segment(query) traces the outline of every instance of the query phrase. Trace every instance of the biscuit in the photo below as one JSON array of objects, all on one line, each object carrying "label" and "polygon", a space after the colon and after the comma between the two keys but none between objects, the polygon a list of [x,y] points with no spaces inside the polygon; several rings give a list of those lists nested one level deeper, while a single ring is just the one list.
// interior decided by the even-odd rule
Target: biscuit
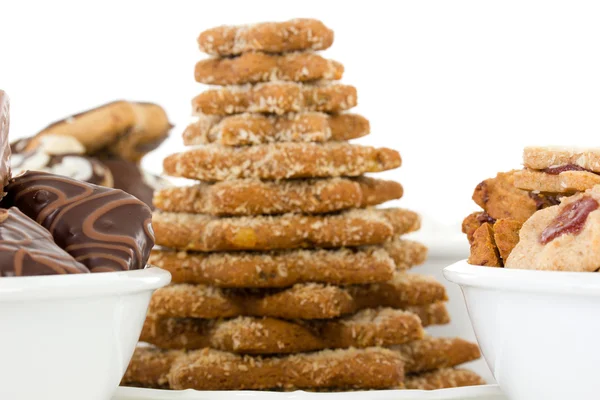
[{"label": "biscuit", "polygon": [[473,236],[476,230],[484,223],[489,223],[492,225],[497,221],[485,212],[474,212],[468,216],[463,220],[462,227],[462,232],[466,234],[469,242],[471,245],[473,242]]},{"label": "biscuit", "polygon": [[525,147],[523,154],[523,163],[526,168],[537,170],[549,170],[554,173],[565,170],[587,170],[591,172],[600,173],[600,149],[596,148],[590,148],[586,149],[582,148],[558,147]]},{"label": "biscuit", "polygon": [[323,144],[307,143],[278,143],[236,148],[213,145],[204,146],[173,154],[164,159],[163,166],[166,173],[172,176],[213,182],[218,181],[249,178],[268,180],[274,180],[298,178],[320,178],[346,176],[358,176],[368,172],[378,172],[401,167],[401,157],[395,150],[355,145],[342,142],[332,142]]},{"label": "biscuit", "polygon": [[519,241],[519,232],[522,226],[520,222],[508,219],[499,219],[493,226],[494,236],[494,240],[503,263],[505,263],[512,251]]},{"label": "biscuit", "polygon": [[277,290],[269,289],[226,289],[203,285],[181,284],[174,284],[156,291],[151,300],[149,309],[150,314],[160,317],[213,319],[218,318],[230,318],[241,316],[269,317],[287,319],[327,319],[355,313],[363,309],[383,307],[402,309],[409,306],[425,305],[448,300],[444,286],[432,277],[414,274],[396,273],[389,282],[340,287],[312,283],[295,285],[290,288]]},{"label": "biscuit", "polygon": [[469,370],[461,369],[446,368],[421,374],[410,375],[406,376],[404,383],[406,389],[421,390],[433,390],[469,386],[484,385],[485,381],[477,374]]},{"label": "biscuit", "polygon": [[521,189],[526,190],[550,193],[572,194],[576,192],[581,192],[591,188],[596,185],[600,184],[600,175],[592,172],[584,171],[566,171],[556,174],[552,174],[534,170],[524,169],[515,173],[515,186]]},{"label": "biscuit", "polygon": [[172,389],[179,390],[188,389],[209,390],[318,389],[381,389],[397,387],[403,380],[403,364],[398,354],[386,349],[376,348],[366,349],[324,350],[316,353],[291,355],[279,357],[262,357],[240,356],[229,353],[206,349],[190,352],[183,356],[176,358],[169,373],[169,382]]},{"label": "biscuit", "polygon": [[527,220],[538,208],[535,200],[530,197],[528,192],[517,188],[515,185],[515,175],[516,171],[511,171],[506,173],[498,173],[495,178],[488,179],[480,183],[476,188],[473,194],[473,200],[489,214],[493,219],[509,218],[522,222]]},{"label": "biscuit", "polygon": [[252,51],[261,51],[269,53],[279,53],[306,50],[324,50],[332,45],[334,37],[333,31],[325,26],[321,21],[313,19],[293,19],[285,22],[269,22],[249,25],[229,26],[219,26],[202,32],[198,38],[199,49],[208,54],[218,56],[230,56]]},{"label": "biscuit", "polygon": [[341,63],[326,59],[317,54],[310,52],[296,52],[284,54],[269,54],[261,52],[249,52],[233,58],[212,58],[199,61],[195,67],[195,81],[206,84],[225,85],[233,85],[274,81],[291,81],[300,82],[320,80],[340,80],[345,69]]},{"label": "biscuit", "polygon": [[156,319],[148,316],[140,340],[161,348],[194,350],[207,347],[240,354],[286,354],[338,348],[360,348],[397,345],[421,339],[424,334],[419,317],[411,312],[389,309],[366,309],[351,316],[336,320],[304,321],[287,321],[271,318],[240,317],[229,320],[180,319],[168,318]]},{"label": "biscuit", "polygon": [[214,143],[229,146],[253,145],[280,142],[311,142],[342,141],[363,137],[370,133],[370,125],[367,119],[357,114],[348,113],[331,115],[320,112],[303,112],[280,115],[271,115],[247,113],[223,117],[221,116],[200,114],[196,122],[189,125],[182,134],[185,145],[202,145]]},{"label": "biscuit", "polygon": [[599,266],[598,261],[600,245],[600,211],[598,210],[600,198],[600,185],[590,190],[568,197],[563,198],[560,205],[541,210],[534,214],[523,226],[520,231],[520,241],[509,256],[506,264],[508,268],[589,272],[598,270]]},{"label": "biscuit", "polygon": [[415,241],[397,238],[387,241],[382,245],[384,249],[393,260],[397,271],[404,271],[418,265],[422,264],[426,261],[428,253],[428,248],[424,245]]},{"label": "biscuit", "polygon": [[172,365],[176,359],[185,355],[185,351],[173,350],[162,350],[145,346],[137,346],[131,360],[122,380],[120,385],[141,387],[148,388],[165,389],[169,389],[168,375]]},{"label": "biscuit", "polygon": [[464,340],[460,338],[445,338],[425,337],[425,338],[404,344],[393,346],[391,349],[402,354],[403,359],[405,362],[405,369],[407,373],[418,373],[451,367],[481,358],[481,356],[478,345]]},{"label": "biscuit", "polygon": [[315,83],[305,84],[290,82],[267,82],[254,85],[231,85],[205,91],[196,96],[192,101],[193,112],[214,115],[226,115],[250,112],[274,113],[279,115],[290,112],[304,112],[308,111],[337,112],[347,110],[357,105],[357,91],[353,86],[325,81],[319,81]]},{"label": "biscuit", "polygon": [[234,215],[239,216],[294,213],[307,213],[312,214],[327,213],[352,208],[362,208],[379,204],[402,197],[403,189],[400,183],[364,177],[353,178],[337,178],[283,181],[277,182],[252,179],[225,181],[212,184],[201,183],[193,186],[175,187],[168,188],[155,192],[154,205],[162,211],[187,213],[198,213],[222,216]]},{"label": "biscuit", "polygon": [[468,259],[468,264],[494,267],[502,267],[503,263],[494,239],[494,233],[492,225],[486,222],[474,231],[470,251],[470,255]]},{"label": "biscuit", "polygon": [[153,225],[157,245],[184,250],[205,251],[266,250],[308,248],[320,247],[324,248],[380,244],[394,236],[418,230],[420,226],[420,218],[415,212],[399,209],[375,210],[370,209],[345,211],[341,213],[316,216],[297,214],[286,214],[279,216],[268,216],[220,218],[197,214],[154,212]]},{"label": "biscuit", "polygon": [[[356,284],[387,281],[392,278],[395,268],[394,259],[390,257],[384,249],[376,246],[367,246],[354,249],[331,249],[274,251],[267,253],[258,252],[212,253],[188,253],[164,249],[154,249],[148,263],[167,270],[172,274],[172,283],[195,283],[227,288],[250,288],[287,287],[299,283],[313,282],[340,285]],[[411,247],[412,243],[407,243],[406,247]]]},{"label": "biscuit", "polygon": [[30,140],[25,150],[30,151],[38,147],[41,137],[48,135],[54,135],[71,136],[78,140],[85,148],[87,155],[96,155],[100,153],[105,153],[134,162],[140,161],[143,156],[160,145],[166,138],[171,127],[165,112],[159,105],[148,103],[138,103],[123,101],[117,101],[72,116],[66,119],[54,123],[45,128]]},{"label": "biscuit", "polygon": [[423,327],[434,325],[442,325],[450,323],[451,319],[448,311],[446,307],[445,303],[440,301],[441,302],[433,303],[428,305],[422,306],[405,306],[403,310],[411,312],[417,315],[420,319]]}]

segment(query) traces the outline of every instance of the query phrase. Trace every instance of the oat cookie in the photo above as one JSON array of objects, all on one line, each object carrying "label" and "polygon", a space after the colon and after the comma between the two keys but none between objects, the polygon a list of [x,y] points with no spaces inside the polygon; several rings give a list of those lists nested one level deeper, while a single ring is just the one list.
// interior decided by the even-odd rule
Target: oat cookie
[{"label": "oat cookie", "polygon": [[353,86],[325,81],[319,81],[314,83],[306,84],[291,82],[267,82],[254,85],[231,85],[205,91],[195,97],[192,101],[193,112],[211,115],[226,115],[250,112],[272,113],[281,115],[290,112],[304,112],[308,111],[337,112],[347,110],[357,105],[357,91]]},{"label": "oat cookie", "polygon": [[403,189],[400,183],[364,177],[351,178],[311,179],[273,182],[251,179],[225,181],[212,184],[201,183],[191,186],[173,187],[155,192],[154,201],[155,206],[162,211],[188,213],[198,213],[221,216],[244,216],[269,214],[304,213],[315,214],[332,212],[352,208],[362,208],[376,205],[402,197]]},{"label": "oat cookie", "polygon": [[524,190],[535,191],[549,193],[571,194],[589,189],[596,185],[600,184],[600,175],[587,171],[566,171],[555,174],[535,170],[526,169],[515,172],[515,186]]},{"label": "oat cookie", "polygon": [[559,171],[569,171],[567,170],[578,171],[585,170],[597,173],[600,173],[600,148],[587,148],[553,147],[525,147],[523,155],[523,162],[525,167],[534,170],[546,170],[543,172],[548,172],[555,173]]},{"label": "oat cookie", "polygon": [[207,115],[199,114],[197,121],[189,125],[183,133],[184,145],[201,145],[213,143],[228,146],[252,145],[279,142],[308,142],[343,141],[366,136],[370,131],[370,125],[367,119],[357,114],[346,113],[340,114],[327,114],[320,112],[302,112],[280,115],[271,115],[252,113],[247,113],[228,116]]},{"label": "oat cookie", "polygon": [[391,349],[401,353],[405,362],[405,369],[407,373],[417,373],[452,367],[461,364],[481,358],[481,356],[478,345],[459,338],[445,338],[425,337],[425,338],[408,343],[392,347]]},{"label": "oat cookie", "polygon": [[434,325],[442,325],[450,323],[451,321],[450,315],[444,302],[440,301],[441,302],[433,303],[428,305],[420,306],[407,306],[402,309],[411,312],[417,315],[420,319],[423,327]]},{"label": "oat cookie", "polygon": [[600,185],[590,190],[568,197],[563,198],[560,205],[548,208],[537,212],[524,224],[520,231],[520,241],[510,255],[506,264],[506,268],[575,271],[597,271],[600,267],[598,252],[600,248],[600,213],[599,209],[600,195]]},{"label": "oat cookie", "polygon": [[494,233],[492,224],[485,222],[478,228],[477,228],[473,234],[473,238],[470,250],[470,256],[467,262],[473,265],[477,265],[493,267],[502,267],[503,263],[494,239]]},{"label": "oat cookie", "polygon": [[394,236],[418,230],[420,226],[420,217],[412,211],[397,208],[377,210],[352,210],[324,216],[315,216],[296,214],[286,214],[279,216],[268,216],[220,218],[197,214],[154,212],[153,219],[153,226],[157,245],[184,250],[207,251],[255,250],[267,250],[324,247],[323,248],[380,244]]},{"label": "oat cookie", "polygon": [[[172,274],[172,283],[194,283],[233,288],[287,287],[299,283],[313,282],[340,285],[368,283],[386,281],[392,278],[395,268],[395,261],[385,250],[378,246],[367,246],[354,249],[333,249],[297,250],[262,252],[205,253],[176,251],[165,249],[154,249],[148,263],[167,270]],[[396,244],[398,253],[409,253],[407,258],[402,258],[403,266],[411,263],[411,257],[418,261],[419,254],[413,255],[410,249],[402,250],[403,247],[418,247],[412,242]]]},{"label": "oat cookie", "polygon": [[284,22],[271,22],[248,25],[230,26],[220,26],[202,32],[198,37],[198,41],[201,51],[211,55],[220,56],[230,56],[252,51],[261,51],[269,53],[279,53],[306,50],[324,50],[332,45],[334,37],[333,31],[325,26],[321,21],[313,19],[294,19]]},{"label": "oat cookie", "polygon": [[195,67],[195,78],[199,83],[221,85],[233,85],[274,81],[291,81],[300,82],[320,80],[341,80],[344,69],[342,64],[336,61],[326,59],[317,54],[310,52],[295,52],[283,54],[269,54],[261,52],[249,52],[233,58],[212,58],[199,61]]},{"label": "oat cookie", "polygon": [[157,290],[152,297],[149,309],[150,314],[160,317],[213,319],[211,318],[231,318],[244,315],[249,316],[281,318],[286,319],[323,319],[334,318],[355,313],[365,308],[389,307],[397,309],[403,309],[409,306],[422,306],[448,300],[444,286],[430,276],[401,273],[397,273],[389,282],[340,287],[312,283],[295,285],[290,288],[277,290],[257,289],[223,289],[204,285],[176,284]]},{"label": "oat cookie", "polygon": [[40,139],[46,135],[56,135],[71,136],[78,140],[85,148],[87,155],[96,155],[100,153],[107,153],[130,161],[137,162],[147,153],[160,145],[166,138],[171,127],[165,112],[159,105],[148,103],[138,103],[123,101],[117,101],[72,116],[64,120],[51,124],[40,132],[27,143],[26,151],[34,150],[39,144]]},{"label": "oat cookie", "polygon": [[355,145],[342,142],[322,143],[278,143],[236,148],[213,145],[204,146],[173,154],[165,158],[163,165],[165,171],[168,175],[212,182],[247,178],[269,180],[300,178],[319,178],[349,176],[358,176],[368,172],[378,172],[401,167],[401,157],[395,150]]},{"label": "oat cookie", "polygon": [[405,383],[405,389],[422,390],[433,390],[458,387],[484,385],[486,382],[478,375],[470,370],[462,369],[445,368],[421,374],[410,375],[406,376]]},{"label": "oat cookie", "polygon": [[240,354],[287,354],[337,348],[364,348],[368,347],[397,345],[421,339],[424,333],[418,316],[409,312],[390,309],[366,309],[351,316],[333,320],[307,321],[288,321],[272,318],[240,317],[228,320],[217,320],[162,318],[147,317],[140,340],[161,348],[194,350],[207,347]]}]

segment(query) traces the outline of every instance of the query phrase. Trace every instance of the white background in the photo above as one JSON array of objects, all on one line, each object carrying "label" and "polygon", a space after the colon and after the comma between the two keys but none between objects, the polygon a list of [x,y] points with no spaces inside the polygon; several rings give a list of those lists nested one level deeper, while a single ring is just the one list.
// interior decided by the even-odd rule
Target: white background
[{"label": "white background", "polygon": [[559,1],[286,1],[18,1],[0,0],[0,85],[12,98],[12,138],[31,135],[55,119],[119,98],[157,102],[165,107],[176,126],[168,143],[143,163],[154,171],[161,171],[160,159],[181,146],[180,133],[190,118],[190,99],[203,88],[193,80],[193,64],[202,57],[194,41],[201,30],[218,25],[304,17],[320,18],[336,32],[335,45],[324,54],[342,62],[347,67],[343,81],[358,87],[359,105],[356,110],[371,119],[372,134],[361,142],[399,149],[405,162],[401,169],[384,174],[405,184],[406,195],[401,204],[417,210],[433,219],[426,230],[437,232],[440,240],[476,207],[470,200],[474,185],[501,170],[519,167],[523,144],[595,144],[600,122],[600,9],[597,2]]},{"label": "white background", "polygon": [[[58,118],[117,99],[152,101],[163,105],[176,126],[167,144],[144,160],[144,166],[160,173],[162,157],[181,148],[180,133],[190,120],[190,99],[204,88],[193,80],[193,66],[202,56],[195,40],[200,31],[218,25],[307,17],[320,18],[336,32],[335,45],[324,54],[345,64],[346,72],[343,81],[359,88],[359,111],[371,120],[372,134],[360,142],[399,149],[405,162],[401,169],[383,174],[404,184],[407,194],[400,204],[425,214],[424,238],[428,243],[466,247],[465,241],[458,233],[458,225],[464,216],[477,208],[470,199],[474,185],[498,171],[520,167],[521,148],[527,144],[597,145],[600,125],[600,6],[598,2],[568,1],[304,1],[55,1],[36,2],[0,0],[0,85],[12,98],[12,138],[31,135]],[[454,312],[456,333],[462,332],[466,316],[464,309]],[[425,269],[438,274],[443,263],[435,260]],[[452,289],[453,310],[461,306],[456,289]]]}]

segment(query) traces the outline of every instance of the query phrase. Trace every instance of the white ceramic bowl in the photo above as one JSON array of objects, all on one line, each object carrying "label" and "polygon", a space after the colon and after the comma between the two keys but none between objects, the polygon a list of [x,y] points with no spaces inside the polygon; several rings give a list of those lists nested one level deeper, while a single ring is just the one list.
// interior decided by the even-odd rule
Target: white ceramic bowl
[{"label": "white ceramic bowl", "polygon": [[132,355],[141,330],[151,295],[154,290],[169,283],[171,274],[155,267],[142,270],[94,274],[0,278],[0,399],[13,400],[109,400],[117,387]]},{"label": "white ceramic bowl", "polygon": [[522,270],[474,266],[462,261],[446,268],[443,273],[447,279],[461,286],[472,323],[483,354],[500,387],[511,400],[553,400],[575,399],[579,400],[598,399],[600,395],[600,379],[598,373],[600,361],[600,273],[577,273],[550,271]]}]

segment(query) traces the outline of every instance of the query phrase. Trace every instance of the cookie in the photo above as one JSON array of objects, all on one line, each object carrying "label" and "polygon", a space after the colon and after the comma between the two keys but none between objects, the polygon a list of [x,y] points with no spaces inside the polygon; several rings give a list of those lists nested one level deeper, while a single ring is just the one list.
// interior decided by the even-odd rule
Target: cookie
[{"label": "cookie", "polygon": [[199,49],[208,54],[218,56],[229,56],[254,51],[260,51],[270,53],[279,53],[306,50],[324,50],[331,46],[334,36],[332,30],[328,28],[320,21],[313,19],[293,19],[285,22],[269,22],[249,25],[229,26],[221,26],[203,31],[198,38]]},{"label": "cookie", "polygon": [[326,59],[317,54],[310,52],[295,52],[283,54],[271,54],[260,52],[249,52],[236,57],[228,58],[211,58],[199,61],[195,67],[195,78],[198,83],[219,85],[234,85],[275,81],[291,81],[300,82],[322,80],[341,80],[344,69],[341,63]]},{"label": "cookie", "polygon": [[560,205],[541,210],[534,214],[523,226],[520,231],[520,241],[509,256],[506,264],[507,268],[570,271],[588,272],[597,271],[600,267],[598,260],[598,249],[600,249],[600,213],[599,209],[600,193],[600,187],[596,186],[586,192],[563,198]]},{"label": "cookie", "polygon": [[198,213],[221,216],[242,216],[272,214],[299,213],[320,214],[352,208],[362,208],[379,204],[402,197],[403,189],[400,183],[364,177],[353,178],[337,178],[283,181],[278,182],[250,179],[226,181],[210,184],[201,183],[193,186],[173,187],[155,192],[154,203],[161,211],[187,213]]},{"label": "cookie", "polygon": [[522,226],[520,222],[508,219],[500,219],[493,225],[494,235],[494,240],[499,252],[500,256],[504,264],[519,241],[519,233]]},{"label": "cookie", "polygon": [[468,216],[463,220],[462,227],[462,232],[466,234],[469,242],[471,245],[473,242],[473,236],[476,230],[484,223],[494,224],[497,221],[485,212],[474,212]]},{"label": "cookie", "polygon": [[146,346],[138,346],[135,350],[128,367],[121,382],[121,386],[132,386],[148,388],[169,389],[168,375],[172,365],[176,359],[185,355],[185,351],[173,350],[162,350]]},{"label": "cookie", "polygon": [[171,127],[164,110],[159,105],[148,103],[136,103],[124,101],[117,101],[72,116],[66,119],[54,123],[45,128],[30,140],[26,148],[27,151],[35,150],[39,144],[40,138],[46,135],[54,135],[71,136],[78,140],[85,148],[87,155],[96,155],[100,153],[105,153],[134,162],[139,162],[144,155],[153,150],[165,140]]},{"label": "cookie", "polygon": [[494,239],[494,233],[492,225],[486,222],[482,224],[479,228],[477,228],[473,234],[473,238],[470,250],[470,255],[468,259],[468,264],[495,267],[502,267],[503,263]]},{"label": "cookie", "polygon": [[11,180],[6,189],[7,194],[2,202],[1,207],[16,206],[26,215],[50,231],[55,243],[93,272],[140,269],[144,268],[154,243],[154,237],[151,225],[152,214],[149,208],[139,200],[119,190],[102,187],[60,176],[42,172],[27,172]]},{"label": "cookie", "polygon": [[577,170],[566,170],[557,174],[527,169],[515,172],[515,186],[524,190],[552,193],[571,194],[584,191],[591,188],[596,185],[600,184],[600,175],[593,172]]},{"label": "cookie", "polygon": [[379,389],[397,387],[403,381],[403,366],[399,355],[386,349],[369,348],[367,349],[325,350],[316,353],[291,355],[279,357],[263,357],[241,356],[214,350],[202,350],[190,352],[176,359],[169,373],[170,389],[181,390],[185,389],[210,390],[317,389]]},{"label": "cookie", "polygon": [[444,286],[430,276],[401,273],[396,273],[389,282],[340,287],[313,283],[298,284],[289,288],[277,290],[269,289],[224,289],[204,285],[176,284],[157,290],[152,297],[149,309],[150,314],[160,317],[211,319],[215,318],[230,318],[241,316],[269,317],[287,319],[329,319],[351,314],[367,308],[388,307],[399,309],[417,305],[421,306],[448,300]]},{"label": "cookie", "polygon": [[596,148],[547,147],[525,147],[523,155],[523,163],[526,168],[556,174],[567,171],[584,171],[600,173],[600,149]]},{"label": "cookie", "polygon": [[301,178],[320,178],[346,176],[358,176],[368,172],[378,172],[393,169],[401,166],[401,159],[399,153],[392,149],[353,145],[341,142],[333,142],[324,144],[306,143],[278,143],[236,148],[211,145],[196,148],[180,153],[172,154],[164,159],[163,168],[168,175],[211,182],[247,178],[270,180]]},{"label": "cookie", "polygon": [[0,277],[28,276],[65,274],[90,273],[88,269],[55,244],[51,234],[16,208],[0,209]]},{"label": "cookie", "polygon": [[392,278],[395,268],[394,260],[382,248],[375,246],[367,246],[354,249],[331,249],[274,251],[266,253],[259,252],[211,253],[191,253],[162,249],[153,250],[148,263],[167,270],[172,274],[172,283],[195,283],[227,288],[265,288],[288,287],[298,283],[314,282],[341,285],[366,283],[387,281]]},{"label": "cookie", "polygon": [[344,141],[369,135],[370,125],[367,119],[357,114],[327,114],[320,112],[302,112],[286,114],[280,116],[276,115],[249,113],[227,116],[206,115],[200,114],[196,122],[189,125],[183,132],[184,145],[203,145],[212,143],[229,146],[253,145],[280,142],[311,142]]},{"label": "cookie", "polygon": [[319,81],[314,83],[306,84],[291,82],[273,82],[259,83],[255,85],[232,85],[205,91],[195,97],[192,101],[192,105],[194,113],[201,113],[211,115],[226,115],[250,112],[272,113],[281,115],[290,112],[304,112],[308,111],[337,112],[347,110],[357,105],[357,91],[353,86],[325,81]]},{"label": "cookie", "polygon": [[170,186],[169,182],[159,176],[149,173],[137,164],[123,159],[110,158],[102,160],[102,164],[109,170],[113,178],[113,187],[124,191],[137,198],[153,209],[153,198],[155,191],[165,189]]},{"label": "cookie", "polygon": [[7,185],[11,175],[10,165],[11,149],[9,142],[10,112],[10,102],[7,94],[2,90],[0,90],[0,198],[3,192],[3,187]]},{"label": "cookie", "polygon": [[478,345],[459,338],[445,338],[425,337],[425,338],[404,344],[393,346],[392,350],[400,352],[405,362],[405,371],[408,373],[419,373],[438,369],[451,367],[471,361],[479,359],[481,356]]},{"label": "cookie", "polygon": [[404,384],[406,389],[421,390],[433,390],[460,387],[481,385],[485,385],[486,382],[478,375],[470,370],[462,369],[446,368],[421,374],[410,375],[406,376]]},{"label": "cookie", "polygon": [[11,169],[15,176],[29,170],[48,172],[97,185],[113,187],[113,176],[110,170],[96,158],[84,155],[86,149],[75,138],[70,136],[47,135],[40,138],[37,146],[34,150],[17,153],[13,153],[11,159]]},{"label": "cookie", "polygon": [[451,322],[450,316],[445,304],[446,303],[439,301],[441,302],[433,303],[428,305],[420,306],[407,306],[402,309],[411,312],[417,315],[420,319],[423,327],[434,325],[442,325],[447,324]]},{"label": "cookie", "polygon": [[207,347],[240,354],[287,354],[339,348],[360,348],[397,345],[421,339],[424,333],[418,316],[409,312],[390,309],[366,309],[354,315],[336,320],[307,321],[288,321],[271,318],[240,317],[229,320],[178,319],[172,318],[155,319],[149,316],[144,325],[140,340],[154,345],[160,348],[193,350]]},{"label": "cookie", "polygon": [[385,210],[353,210],[321,216],[294,214],[286,214],[279,216],[266,216],[221,218],[198,214],[154,212],[153,219],[153,226],[157,245],[184,250],[205,251],[259,250],[309,248],[320,247],[324,248],[380,244],[394,236],[418,230],[420,226],[420,218],[415,212],[397,208]]}]

